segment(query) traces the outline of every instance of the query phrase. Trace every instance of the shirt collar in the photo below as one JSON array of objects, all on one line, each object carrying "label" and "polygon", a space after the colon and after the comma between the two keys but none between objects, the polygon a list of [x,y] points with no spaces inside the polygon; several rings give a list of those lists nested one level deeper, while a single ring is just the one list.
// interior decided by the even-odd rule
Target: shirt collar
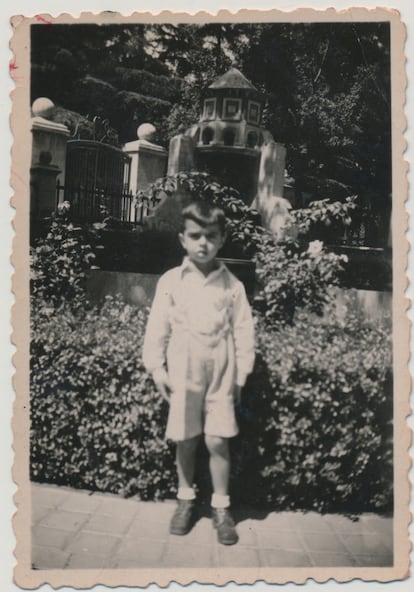
[{"label": "shirt collar", "polygon": [[182,263],[181,268],[181,278],[185,272],[192,272],[200,274],[204,277],[206,282],[210,281],[225,271],[226,267],[223,262],[219,262],[219,266],[207,275],[209,276],[204,276],[192,261],[190,260],[188,256],[185,256]]}]

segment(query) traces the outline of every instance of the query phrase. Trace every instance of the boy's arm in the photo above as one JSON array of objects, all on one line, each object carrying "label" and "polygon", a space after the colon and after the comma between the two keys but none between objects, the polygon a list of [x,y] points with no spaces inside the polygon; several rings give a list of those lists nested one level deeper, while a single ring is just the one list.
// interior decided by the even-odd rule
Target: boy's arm
[{"label": "boy's arm", "polygon": [[159,370],[165,368],[166,354],[166,350],[170,333],[169,309],[170,305],[170,290],[163,276],[158,282],[155,294],[148,319],[144,338],[142,356],[144,365],[149,373],[153,374]]},{"label": "boy's arm", "polygon": [[237,371],[236,378],[236,384],[241,387],[245,384],[248,375],[252,372],[254,363],[255,353],[254,324],[250,305],[247,298],[243,284],[238,282],[236,288],[233,292],[233,331],[235,344],[236,362]]}]

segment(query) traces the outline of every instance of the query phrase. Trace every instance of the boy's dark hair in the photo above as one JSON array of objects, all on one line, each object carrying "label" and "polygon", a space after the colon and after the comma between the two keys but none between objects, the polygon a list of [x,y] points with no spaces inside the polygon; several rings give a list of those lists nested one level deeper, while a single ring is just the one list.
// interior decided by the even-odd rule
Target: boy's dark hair
[{"label": "boy's dark hair", "polygon": [[204,200],[194,200],[184,207],[181,213],[181,231],[185,231],[185,224],[186,220],[192,220],[204,227],[212,224],[216,224],[219,226],[220,232],[224,235],[226,231],[226,218],[223,210],[219,207],[215,206]]}]

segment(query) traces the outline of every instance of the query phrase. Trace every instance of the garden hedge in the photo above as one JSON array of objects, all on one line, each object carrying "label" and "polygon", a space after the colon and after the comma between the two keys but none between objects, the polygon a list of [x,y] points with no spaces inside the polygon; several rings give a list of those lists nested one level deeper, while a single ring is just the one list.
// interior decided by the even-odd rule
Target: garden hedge
[{"label": "garden hedge", "polygon": [[[305,311],[298,314],[294,324],[272,329],[257,315],[257,357],[255,370],[245,387],[239,412],[240,434],[232,443],[233,464],[232,491],[235,500],[280,508],[359,511],[390,509],[392,502],[392,421],[391,365],[389,336],[380,328],[365,326],[348,315],[346,327],[329,314],[322,318]],[[173,496],[176,490],[173,447],[164,440],[167,405],[155,390],[152,381],[142,366],[141,347],[147,312],[108,298],[102,308],[84,309],[33,307],[31,354],[31,476],[33,480],[137,496],[143,499],[160,499]]]}]

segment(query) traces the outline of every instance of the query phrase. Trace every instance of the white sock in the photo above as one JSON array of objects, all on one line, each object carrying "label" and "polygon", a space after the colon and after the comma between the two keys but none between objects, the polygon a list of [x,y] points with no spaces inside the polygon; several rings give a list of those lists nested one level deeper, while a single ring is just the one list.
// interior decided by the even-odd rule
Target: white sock
[{"label": "white sock", "polygon": [[211,505],[212,507],[217,509],[228,508],[230,505],[230,497],[229,495],[225,495],[213,493],[211,500]]},{"label": "white sock", "polygon": [[194,489],[191,487],[179,487],[178,489],[177,498],[181,500],[188,500],[186,501],[194,500],[196,497]]}]

